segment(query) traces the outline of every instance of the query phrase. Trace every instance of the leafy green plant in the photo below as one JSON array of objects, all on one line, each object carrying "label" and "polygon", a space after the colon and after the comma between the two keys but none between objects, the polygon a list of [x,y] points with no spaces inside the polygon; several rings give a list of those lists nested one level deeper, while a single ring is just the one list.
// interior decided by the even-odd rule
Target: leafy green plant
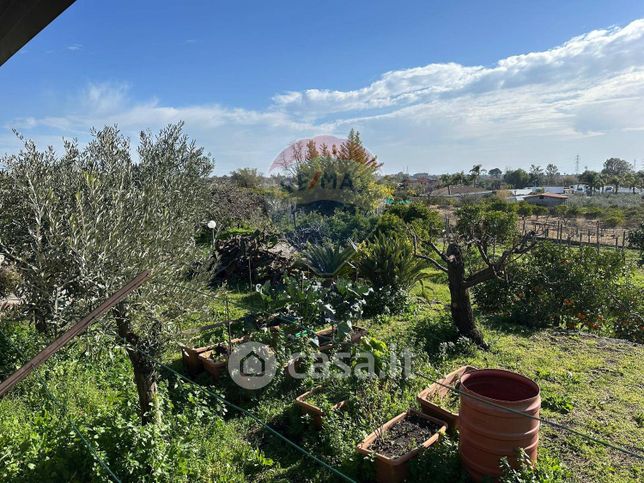
[{"label": "leafy green plant", "polygon": [[436,236],[442,228],[443,222],[439,213],[431,209],[427,205],[417,202],[406,205],[395,205],[391,207],[379,218],[377,226],[377,232],[389,236],[393,236],[413,233],[422,239],[428,239]]},{"label": "leafy green plant", "polygon": [[415,257],[412,245],[409,241],[399,236],[388,237],[379,233],[372,242],[368,244],[358,263],[360,276],[369,282],[374,289],[368,300],[368,308],[371,313],[377,313],[387,307],[392,311],[400,311],[404,306],[405,294],[415,283],[427,276],[424,271],[428,266],[426,262]]},{"label": "leafy green plant", "polygon": [[582,327],[594,330],[607,329],[608,320],[619,314],[612,300],[619,290],[619,282],[625,267],[621,254],[613,251],[599,252],[592,247],[570,248],[547,242],[539,244],[521,264],[517,264],[506,273],[506,278],[502,280],[495,278],[475,288],[476,301],[481,311],[505,316],[517,322],[538,327],[563,325],[571,329]]},{"label": "leafy green plant", "polygon": [[567,414],[574,409],[574,404],[571,398],[567,397],[566,395],[550,393],[545,393],[542,402],[543,407],[556,411],[563,414]]},{"label": "leafy green plant", "polygon": [[641,222],[638,227],[630,232],[628,240],[630,246],[638,250],[640,258],[639,261],[639,265],[644,265],[644,222]]},{"label": "leafy green plant", "polygon": [[457,220],[456,231],[466,240],[475,240],[482,244],[484,248],[494,243],[500,244],[505,243],[510,241],[518,235],[517,228],[517,216],[512,209],[506,209],[503,201],[497,201],[491,204],[477,203],[468,203],[457,210],[458,222]]},{"label": "leafy green plant", "polygon": [[519,464],[518,468],[513,468],[510,464],[507,458],[503,458],[500,463],[502,474],[499,480],[502,483],[554,483],[568,481],[571,475],[565,466],[557,459],[546,454],[540,454],[537,465],[533,466],[531,460],[523,449],[519,449],[518,460]]},{"label": "leafy green plant", "polygon": [[301,253],[303,263],[312,271],[317,275],[324,278],[332,278],[337,276],[343,271],[348,269],[350,260],[355,256],[357,249],[356,245],[351,242],[348,247],[344,248],[331,244],[313,245],[309,243],[307,247]]},{"label": "leafy green plant", "polygon": [[462,467],[458,453],[458,442],[449,437],[445,437],[435,444],[428,450],[422,452],[418,457],[411,460],[409,466],[409,482],[423,482],[427,481],[429,475],[431,475],[431,481],[438,483],[455,483],[468,481],[468,477],[466,472]]}]

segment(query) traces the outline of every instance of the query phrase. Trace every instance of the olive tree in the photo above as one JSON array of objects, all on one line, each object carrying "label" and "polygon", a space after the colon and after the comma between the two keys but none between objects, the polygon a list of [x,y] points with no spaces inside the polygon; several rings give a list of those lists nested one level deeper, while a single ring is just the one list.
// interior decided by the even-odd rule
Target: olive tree
[{"label": "olive tree", "polygon": [[42,328],[55,331],[74,321],[72,315],[109,295],[142,270],[150,270],[152,277],[136,294],[115,308],[114,317],[120,342],[125,340],[138,392],[142,420],[144,424],[154,420],[157,414],[155,404],[158,376],[152,359],[160,354],[166,335],[171,332],[172,321],[183,312],[182,292],[174,287],[182,272],[196,256],[195,233],[204,216],[208,194],[207,177],[213,166],[209,157],[182,133],[182,124],[168,126],[155,136],[144,131],[140,135],[137,161],[133,158],[129,141],[114,126],[93,132],[93,139],[82,149],[77,142],[67,142],[59,158],[51,148],[41,153],[30,140],[19,153],[4,159],[11,188],[19,198],[14,206],[6,206],[11,200],[2,199],[3,207],[11,211],[13,224],[0,230],[0,251],[14,261],[22,276],[26,308],[36,314]]},{"label": "olive tree", "polygon": [[[516,213],[491,209],[482,203],[464,205],[457,211],[458,221],[455,232],[448,236],[446,251],[441,250],[430,240],[424,240],[420,243],[430,253],[426,254],[418,253],[418,240],[415,241],[416,256],[430,262],[434,267],[447,274],[450,294],[450,308],[452,319],[459,333],[484,348],[488,347],[476,324],[471,304],[470,289],[477,285],[490,279],[502,277],[508,265],[533,248],[536,242],[535,232],[530,232],[519,239],[516,226],[517,222]],[[508,247],[497,255],[496,244]]]}]

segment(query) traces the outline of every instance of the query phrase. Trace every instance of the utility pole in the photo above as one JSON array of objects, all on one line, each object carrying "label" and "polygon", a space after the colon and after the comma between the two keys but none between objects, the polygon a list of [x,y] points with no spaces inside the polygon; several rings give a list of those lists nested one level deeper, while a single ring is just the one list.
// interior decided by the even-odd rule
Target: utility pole
[{"label": "utility pole", "polygon": [[577,153],[575,160],[575,174],[578,175],[579,175],[580,156],[579,154],[578,154]]}]

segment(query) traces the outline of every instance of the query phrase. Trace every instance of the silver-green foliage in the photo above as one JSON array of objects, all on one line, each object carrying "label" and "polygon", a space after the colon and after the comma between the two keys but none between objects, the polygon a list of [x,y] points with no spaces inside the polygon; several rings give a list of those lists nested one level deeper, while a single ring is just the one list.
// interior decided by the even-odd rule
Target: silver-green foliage
[{"label": "silver-green foliage", "polygon": [[[194,255],[194,231],[203,216],[207,194],[206,178],[212,169],[212,161],[182,131],[182,125],[170,125],[155,136],[146,132],[141,132],[139,145],[134,156],[128,139],[112,126],[93,132],[93,139],[83,148],[75,141],[66,141],[62,155],[57,155],[51,147],[41,152],[32,141],[26,141],[21,151],[2,160],[7,169],[0,194],[0,208],[5,222],[0,227],[0,252],[14,261],[22,276],[20,291],[26,302],[25,307],[40,325],[47,327],[64,325],[90,305],[105,297],[142,270],[150,270],[157,281],[172,281]],[[167,285],[147,283],[138,302],[153,301],[147,308],[170,307],[160,302],[172,300]]]}]

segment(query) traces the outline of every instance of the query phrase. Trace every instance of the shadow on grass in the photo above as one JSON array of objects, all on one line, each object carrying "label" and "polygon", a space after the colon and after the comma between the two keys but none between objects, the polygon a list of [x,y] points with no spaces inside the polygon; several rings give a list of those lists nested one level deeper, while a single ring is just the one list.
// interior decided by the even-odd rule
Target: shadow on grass
[{"label": "shadow on grass", "polygon": [[506,317],[491,315],[493,316],[481,316],[477,317],[477,321],[482,324],[488,329],[498,332],[526,337],[526,338],[543,331],[547,330],[550,327],[538,327],[533,325],[523,324],[516,320]]},{"label": "shadow on grass", "polygon": [[459,334],[449,316],[445,315],[434,317],[427,317],[418,321],[411,329],[413,337],[422,344],[422,348],[426,351],[432,361],[441,354],[442,350],[441,346],[446,343],[459,341]]}]

